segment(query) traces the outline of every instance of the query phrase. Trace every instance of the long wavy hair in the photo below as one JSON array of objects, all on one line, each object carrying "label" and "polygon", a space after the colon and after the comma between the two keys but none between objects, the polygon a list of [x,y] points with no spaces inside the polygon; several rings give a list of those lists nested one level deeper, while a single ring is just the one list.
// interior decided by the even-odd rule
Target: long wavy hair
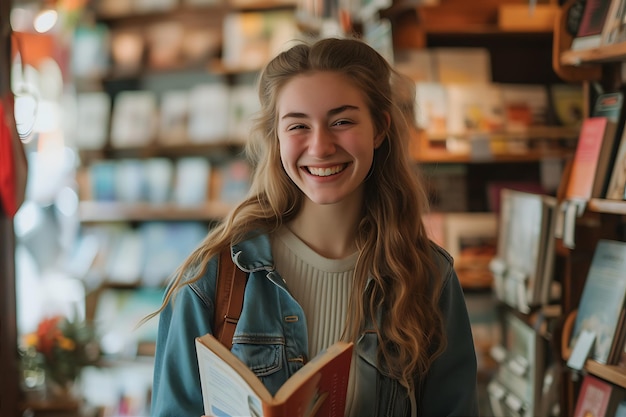
[{"label": "long wavy hair", "polygon": [[[215,227],[178,269],[164,299],[160,312],[180,288],[200,278],[205,271],[209,260],[225,247],[245,239],[253,231],[272,233],[297,215],[305,197],[284,171],[280,157],[277,129],[277,100],[283,86],[294,77],[317,71],[329,71],[345,75],[364,96],[377,132],[384,131],[386,139],[375,152],[372,168],[366,180],[362,216],[355,239],[359,254],[355,267],[354,284],[343,334],[343,339],[355,341],[363,331],[374,330],[379,340],[379,358],[389,376],[395,378],[408,388],[414,387],[416,377],[425,373],[434,359],[445,347],[442,319],[438,304],[441,281],[421,216],[428,210],[427,198],[415,167],[408,157],[409,128],[413,115],[414,83],[394,71],[383,57],[362,41],[355,39],[323,39],[310,45],[302,42],[279,54],[267,64],[260,76],[258,86],[261,109],[254,121],[246,151],[253,164],[254,171],[250,193],[220,224]],[[373,323],[373,329],[365,329],[367,322]]]}]

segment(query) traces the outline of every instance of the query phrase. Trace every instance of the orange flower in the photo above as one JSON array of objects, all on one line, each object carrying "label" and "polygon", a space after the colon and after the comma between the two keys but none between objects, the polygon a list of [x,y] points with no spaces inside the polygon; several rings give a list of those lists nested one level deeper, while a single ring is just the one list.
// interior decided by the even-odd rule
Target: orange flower
[{"label": "orange flower", "polygon": [[73,351],[76,347],[76,343],[72,340],[68,338],[63,336],[59,336],[56,340],[59,347],[64,350],[69,351]]},{"label": "orange flower", "polygon": [[24,336],[24,342],[25,346],[30,347],[37,347],[38,343],[38,337],[36,333],[31,333]]},{"label": "orange flower", "polygon": [[37,349],[45,355],[49,357],[52,353],[52,350],[55,344],[55,340],[63,336],[61,330],[57,327],[58,323],[62,320],[62,316],[54,316],[54,317],[43,319],[39,325],[36,333],[38,340],[38,344]]}]

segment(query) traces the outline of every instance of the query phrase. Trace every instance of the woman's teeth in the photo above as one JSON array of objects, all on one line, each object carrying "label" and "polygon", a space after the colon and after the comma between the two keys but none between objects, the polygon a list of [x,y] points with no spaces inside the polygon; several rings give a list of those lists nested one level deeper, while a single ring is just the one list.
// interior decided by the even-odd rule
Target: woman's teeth
[{"label": "woman's teeth", "polygon": [[308,170],[310,174],[317,176],[323,177],[332,175],[336,174],[340,172],[344,169],[344,165],[336,165],[338,166],[324,168],[320,168],[308,167]]}]

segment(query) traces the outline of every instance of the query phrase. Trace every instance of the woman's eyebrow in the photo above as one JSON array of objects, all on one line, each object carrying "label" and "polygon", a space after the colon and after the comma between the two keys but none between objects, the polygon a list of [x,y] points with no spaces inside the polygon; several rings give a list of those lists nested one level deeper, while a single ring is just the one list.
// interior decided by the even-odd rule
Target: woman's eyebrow
[{"label": "woman's eyebrow", "polygon": [[330,116],[336,115],[348,110],[359,110],[359,106],[347,105],[343,105],[336,108],[330,110],[326,113]]},{"label": "woman's eyebrow", "polygon": [[[336,115],[348,110],[359,110],[359,106],[347,105],[343,105],[329,110],[327,113],[330,116]],[[307,114],[298,112],[289,112],[282,116],[281,119],[292,118],[307,118],[308,116]]]},{"label": "woman's eyebrow", "polygon": [[294,112],[289,112],[291,113],[287,113],[281,117],[281,119],[294,118],[307,118],[308,116],[308,115],[304,113]]}]

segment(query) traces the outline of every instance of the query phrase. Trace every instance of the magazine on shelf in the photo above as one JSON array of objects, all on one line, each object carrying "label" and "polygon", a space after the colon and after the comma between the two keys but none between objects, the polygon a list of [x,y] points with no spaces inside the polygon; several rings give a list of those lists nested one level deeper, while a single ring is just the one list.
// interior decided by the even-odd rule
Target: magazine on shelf
[{"label": "magazine on shelf", "polygon": [[565,198],[569,200],[586,200],[596,197],[601,197],[605,185],[607,180],[609,163],[616,138],[617,124],[605,116],[587,117],[583,122],[578,141],[565,191]]},{"label": "magazine on shelf", "polygon": [[253,371],[210,333],[196,339],[196,344],[205,415],[226,416],[248,415],[259,417],[289,416],[294,417],[338,417],[344,415],[350,366],[353,348],[353,343],[340,341],[332,345],[307,363],[287,380],[273,397]]},{"label": "magazine on shelf", "polygon": [[554,233],[557,205],[556,198],[546,195],[509,189],[502,189],[499,217],[498,252],[492,264],[492,271],[494,275],[494,283],[497,296],[506,303],[523,312],[528,312],[532,306],[545,305],[550,301],[552,282],[551,278],[554,264]]},{"label": "magazine on shelf", "polygon": [[619,324],[626,298],[626,242],[601,239],[597,243],[583,289],[572,333],[570,347],[575,347],[581,334],[586,330],[595,334],[595,342],[591,351],[591,358],[602,364],[617,364],[619,358],[611,358],[610,354],[614,343],[616,343]]},{"label": "magazine on shelf", "polygon": [[574,417],[603,416],[614,416],[617,410],[618,405],[626,396],[626,392],[624,389],[588,374],[584,376],[576,404],[574,413]]},{"label": "magazine on shelf", "polygon": [[603,29],[609,13],[609,9],[612,2],[611,0],[588,0],[583,3],[583,12],[576,35],[572,41],[571,50],[577,50],[592,49],[601,45],[603,36]]}]

